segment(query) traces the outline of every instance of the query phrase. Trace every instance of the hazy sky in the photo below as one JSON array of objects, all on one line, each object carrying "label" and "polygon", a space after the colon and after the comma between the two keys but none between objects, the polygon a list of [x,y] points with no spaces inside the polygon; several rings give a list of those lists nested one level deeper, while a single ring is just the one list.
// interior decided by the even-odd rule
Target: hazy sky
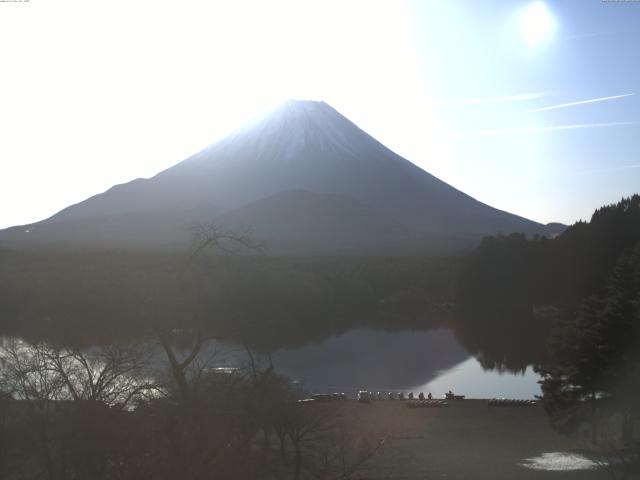
[{"label": "hazy sky", "polygon": [[572,221],[589,217],[594,208],[640,190],[640,2],[591,0],[539,1],[520,0],[364,1],[157,1],[24,0],[0,2],[0,228],[39,220],[118,183],[155,174],[219,138],[254,115],[287,98],[323,99],[399,154],[485,203],[540,221]]}]

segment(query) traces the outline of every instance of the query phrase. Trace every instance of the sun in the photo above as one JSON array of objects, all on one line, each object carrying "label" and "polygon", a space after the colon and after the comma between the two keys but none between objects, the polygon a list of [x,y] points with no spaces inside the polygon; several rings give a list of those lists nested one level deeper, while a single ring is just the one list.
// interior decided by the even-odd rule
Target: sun
[{"label": "sun", "polygon": [[524,8],[521,13],[519,22],[520,32],[525,43],[530,47],[534,47],[550,39],[555,31],[557,25],[554,17],[544,2],[540,1],[535,1]]}]

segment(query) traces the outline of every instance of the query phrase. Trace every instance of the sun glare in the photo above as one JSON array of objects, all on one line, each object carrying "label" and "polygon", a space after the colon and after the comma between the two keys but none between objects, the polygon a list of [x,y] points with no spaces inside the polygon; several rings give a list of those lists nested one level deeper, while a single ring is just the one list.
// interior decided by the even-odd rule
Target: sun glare
[{"label": "sun glare", "polygon": [[530,4],[524,8],[520,16],[520,32],[526,44],[530,47],[534,47],[549,39],[553,34],[556,28],[556,22],[552,14],[543,1],[537,1]]}]

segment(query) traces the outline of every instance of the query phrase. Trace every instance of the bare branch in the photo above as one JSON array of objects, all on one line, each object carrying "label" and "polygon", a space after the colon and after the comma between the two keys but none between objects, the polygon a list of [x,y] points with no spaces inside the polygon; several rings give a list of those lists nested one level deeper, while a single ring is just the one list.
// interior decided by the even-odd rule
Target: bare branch
[{"label": "bare branch", "polygon": [[252,238],[251,232],[248,228],[240,231],[223,229],[223,227],[215,222],[207,222],[205,223],[196,223],[192,225],[191,229],[194,245],[193,251],[189,258],[188,263],[190,263],[195,257],[208,248],[213,248],[225,254],[232,254],[237,253],[241,250],[248,250],[261,251],[264,245]]}]

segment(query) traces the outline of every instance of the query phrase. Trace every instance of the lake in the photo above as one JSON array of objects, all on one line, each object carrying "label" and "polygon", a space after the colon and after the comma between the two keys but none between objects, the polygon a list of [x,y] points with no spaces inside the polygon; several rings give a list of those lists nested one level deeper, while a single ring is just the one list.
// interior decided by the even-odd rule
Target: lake
[{"label": "lake", "polygon": [[430,392],[438,398],[450,390],[471,398],[531,398],[540,393],[537,375],[530,366],[523,374],[484,370],[479,362],[462,347],[451,330],[443,328],[430,330],[385,331],[368,329],[353,330],[343,334],[330,337],[319,343],[275,351],[272,357],[276,370],[300,382],[304,389],[310,392],[344,392],[352,395],[359,390],[383,391]]},{"label": "lake", "polygon": [[[344,392],[353,397],[359,390],[425,393],[431,392],[434,397],[441,397],[449,390],[470,398],[490,398],[497,397],[529,399],[540,393],[537,376],[530,366],[521,374],[505,371],[485,370],[477,359],[467,352],[450,329],[444,328],[425,330],[397,330],[391,331],[363,328],[328,337],[321,342],[309,343],[293,348],[282,348],[272,353],[272,360],[276,371],[299,383],[301,389],[308,393]],[[208,347],[219,352],[217,367],[247,367],[247,355],[244,348],[214,343]],[[158,365],[166,361],[164,354],[159,348],[157,354]],[[0,346],[9,340],[0,337]]]}]

